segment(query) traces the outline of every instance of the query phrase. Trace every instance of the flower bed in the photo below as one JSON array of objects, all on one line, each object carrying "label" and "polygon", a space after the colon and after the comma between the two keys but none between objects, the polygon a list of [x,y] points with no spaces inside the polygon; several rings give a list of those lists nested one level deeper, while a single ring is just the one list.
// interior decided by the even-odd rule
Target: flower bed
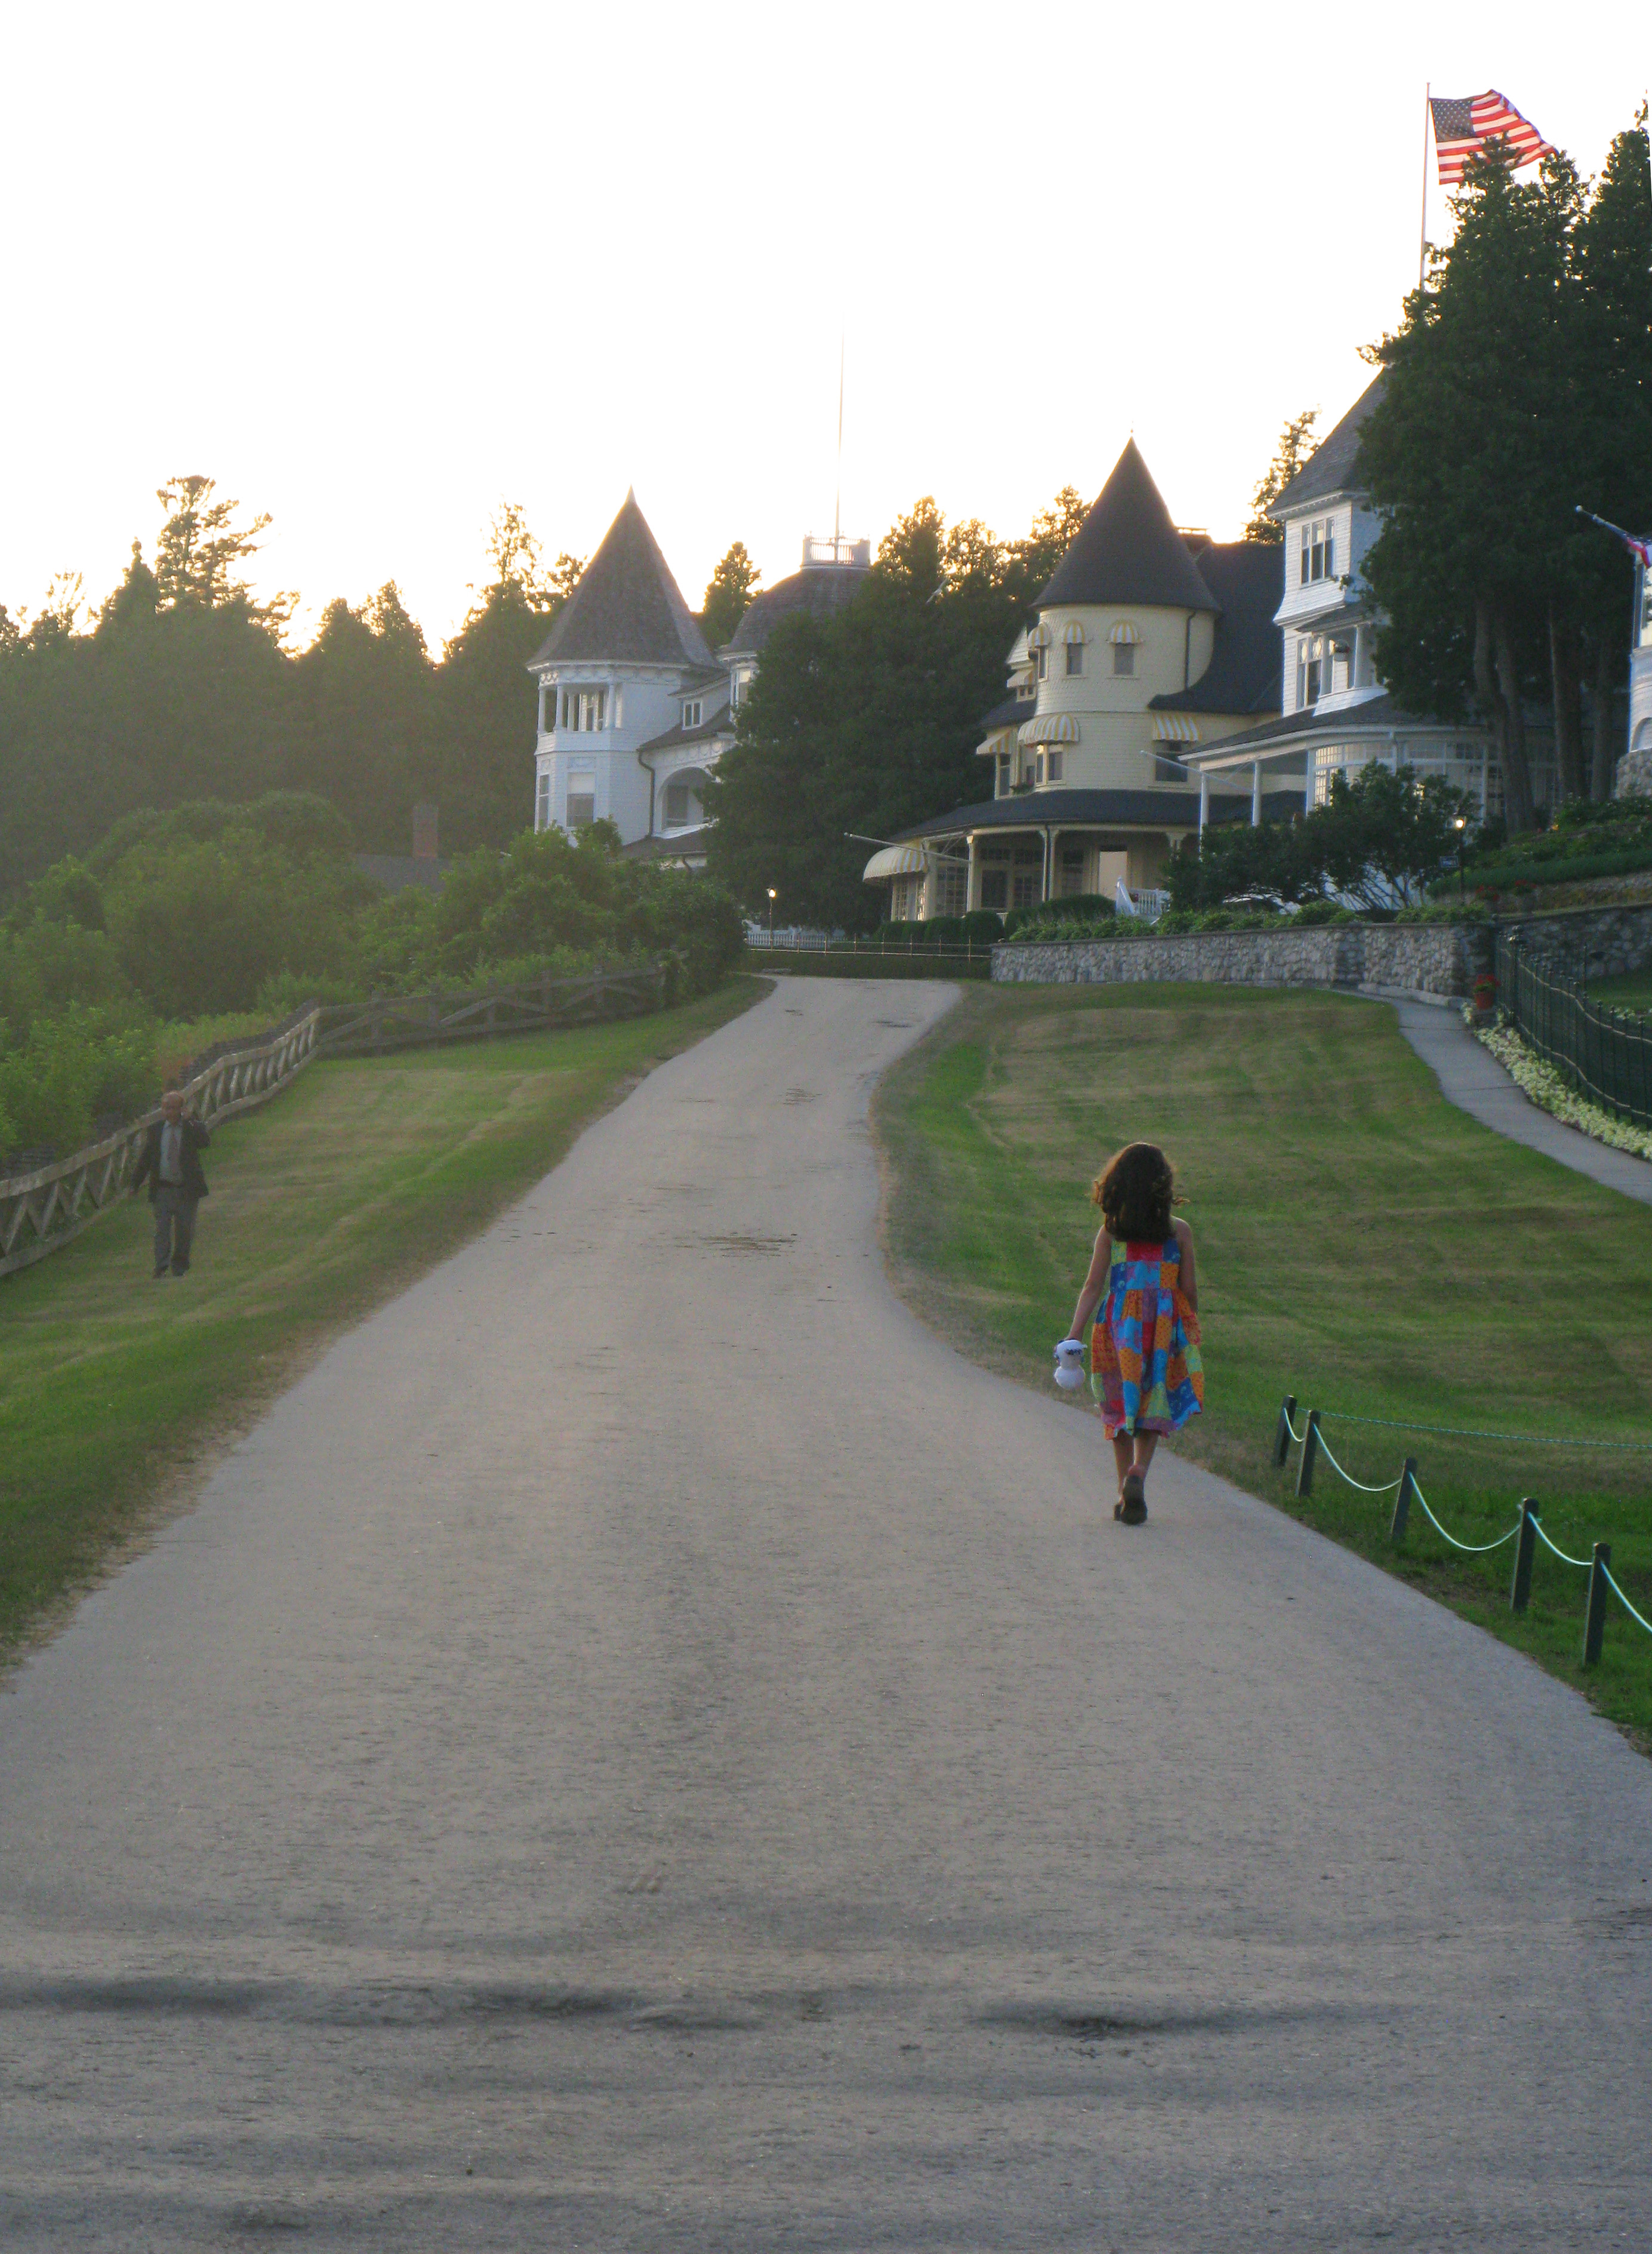
[{"label": "flower bed", "polygon": [[1572,1089],[1559,1071],[1534,1052],[1508,1026],[1474,1026],[1476,1036],[1530,1100],[1557,1119],[1612,1147],[1652,1161],[1652,1130],[1621,1120]]}]

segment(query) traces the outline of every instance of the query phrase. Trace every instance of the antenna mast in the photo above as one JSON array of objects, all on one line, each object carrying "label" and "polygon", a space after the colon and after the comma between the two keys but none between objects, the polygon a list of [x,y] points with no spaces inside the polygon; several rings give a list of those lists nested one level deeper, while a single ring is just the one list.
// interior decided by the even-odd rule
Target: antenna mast
[{"label": "antenna mast", "polygon": [[840,378],[837,438],[836,481],[835,498],[833,554],[834,564],[840,560],[841,501],[841,478],[844,406],[844,351],[845,334],[840,330]]}]

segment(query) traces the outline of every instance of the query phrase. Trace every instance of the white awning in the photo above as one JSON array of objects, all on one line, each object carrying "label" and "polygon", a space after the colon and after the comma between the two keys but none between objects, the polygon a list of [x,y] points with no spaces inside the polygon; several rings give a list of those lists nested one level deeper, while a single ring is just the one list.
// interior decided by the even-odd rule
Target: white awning
[{"label": "white awning", "polygon": [[1083,626],[1078,621],[1071,621],[1065,628],[1062,640],[1067,645],[1083,644],[1087,639]]},{"label": "white awning", "polygon": [[1024,723],[1018,730],[1018,740],[1023,745],[1040,743],[1076,744],[1080,739],[1079,722],[1074,716],[1069,714],[1040,716]]},{"label": "white awning", "polygon": [[1009,724],[994,731],[976,746],[976,756],[993,756],[1010,753],[1014,749],[1018,737],[1018,731],[1014,724]]},{"label": "white awning", "polygon": [[1118,622],[1111,629],[1108,637],[1111,645],[1138,645],[1141,638],[1134,626],[1128,622]]},{"label": "white awning", "polygon": [[863,881],[877,881],[902,876],[924,874],[927,867],[926,848],[920,844],[891,846],[882,849],[869,860],[864,871]]},{"label": "white awning", "polygon": [[1156,741],[1195,744],[1199,741],[1199,732],[1195,722],[1180,714],[1161,713],[1154,715],[1154,738]]},{"label": "white awning", "polygon": [[1039,625],[1027,634],[1027,648],[1032,649],[1047,648],[1052,646],[1054,637],[1048,626],[1041,620]]}]

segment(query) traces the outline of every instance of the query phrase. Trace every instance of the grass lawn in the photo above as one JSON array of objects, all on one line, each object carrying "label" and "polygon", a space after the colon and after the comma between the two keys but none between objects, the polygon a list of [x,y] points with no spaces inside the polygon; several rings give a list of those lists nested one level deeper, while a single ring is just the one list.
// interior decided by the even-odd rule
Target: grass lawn
[{"label": "grass lawn", "polygon": [[0,1282],[0,1658],[54,1620],[108,1559],[187,1488],[190,1467],[242,1428],[335,1335],[466,1241],[555,1165],[581,1128],[648,1070],[740,1012],[764,988],[746,977],[692,1004],[619,1025],[406,1053],[393,1058],[318,1061],[263,1109],[223,1123],[205,1158],[212,1193],[201,1208],[194,1264],[186,1279],[151,1280],[148,1202],[136,1199],[52,1257]]},{"label": "grass lawn", "polygon": [[[1047,1387],[1053,1346],[1067,1328],[1097,1223],[1088,1187],[1110,1151],[1130,1138],[1159,1141],[1176,1160],[1198,1249],[1208,1406],[1176,1449],[1280,1505],[1526,1650],[1647,1742],[1652,1739],[1652,1642],[1611,1598],[1602,1665],[1580,1668],[1586,1573],[1564,1570],[1540,1547],[1530,1612],[1508,1611],[1512,1544],[1480,1561],[1452,1554],[1415,1511],[1402,1553],[1386,1542],[1391,1497],[1358,1495],[1321,1464],[1312,1499],[1299,1505],[1270,1446],[1282,1395],[1322,1410],[1328,1444],[1355,1479],[1384,1482],[1414,1453],[1428,1502],[1463,1541],[1488,1541],[1512,1522],[1522,1494],[1537,1498],[1549,1534],[1574,1556],[1608,1538],[1617,1578],[1652,1618],[1652,1454],[1458,1438],[1338,1421],[1332,1412],[1505,1432],[1652,1442],[1652,1212],[1495,1135],[1446,1103],[1382,1006],[1334,996],[1158,985],[976,990],[883,1082],[876,1121],[892,1163],[887,1223],[892,1267],[910,1303],[982,1363]],[[1097,1495],[1111,1508],[1111,1460],[1097,1432]]]},{"label": "grass lawn", "polygon": [[1606,1005],[1619,1010],[1652,1012],[1652,970],[1641,970],[1607,978],[1591,980],[1588,988],[1591,998]]}]

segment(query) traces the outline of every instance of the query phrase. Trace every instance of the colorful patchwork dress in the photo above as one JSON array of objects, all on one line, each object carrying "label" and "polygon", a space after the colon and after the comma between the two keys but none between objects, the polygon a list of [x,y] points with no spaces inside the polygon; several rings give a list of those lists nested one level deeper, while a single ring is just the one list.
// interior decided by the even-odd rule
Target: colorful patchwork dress
[{"label": "colorful patchwork dress", "polygon": [[1113,1241],[1107,1291],[1095,1321],[1091,1341],[1091,1386],[1109,1434],[1174,1432],[1203,1408],[1203,1383],[1198,1318],[1180,1288],[1180,1245],[1173,1235],[1166,1242]]}]

